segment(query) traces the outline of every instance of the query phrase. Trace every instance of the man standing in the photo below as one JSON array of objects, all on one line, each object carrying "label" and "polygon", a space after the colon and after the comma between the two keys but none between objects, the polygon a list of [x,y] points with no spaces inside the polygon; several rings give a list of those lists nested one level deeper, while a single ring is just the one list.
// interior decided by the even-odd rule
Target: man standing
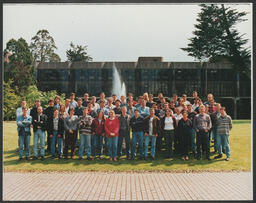
[{"label": "man standing", "polygon": [[[195,130],[193,127],[191,130],[191,141],[190,145],[194,156],[195,158],[196,152],[196,143],[195,134]],[[197,114],[195,111],[194,112],[191,104],[190,104],[187,106],[188,110],[188,117],[191,121],[193,125],[194,119]]]},{"label": "man standing", "polygon": [[90,94],[86,93],[84,95],[84,100],[82,104],[82,106],[87,107],[89,102],[90,102],[89,99],[89,95]]},{"label": "man standing", "polygon": [[34,121],[37,116],[38,112],[37,113],[37,108],[41,105],[40,100],[41,99],[36,99],[35,104],[35,105],[30,112],[30,116],[32,117],[32,121],[33,119]]},{"label": "man standing", "polygon": [[150,115],[150,111],[149,107],[146,106],[146,100],[142,100],[141,106],[138,107],[139,112],[140,110],[140,115],[144,117],[145,118]]},{"label": "man standing", "polygon": [[203,147],[206,151],[206,157],[209,161],[210,159],[210,148],[209,131],[212,126],[211,120],[209,115],[205,113],[205,106],[203,105],[201,105],[199,110],[200,112],[199,114],[195,116],[194,121],[194,127],[196,131],[197,135],[197,141],[196,139],[197,147],[197,160],[200,160],[202,155],[202,149]]},{"label": "man standing", "polygon": [[51,151],[51,138],[50,136],[51,134],[49,130],[49,125],[50,127],[49,121],[50,123],[53,119],[54,104],[54,100],[53,99],[49,99],[48,104],[49,106],[45,109],[43,113],[47,116],[47,153],[49,153],[50,155]]},{"label": "man standing", "polygon": [[32,122],[32,117],[27,114],[27,107],[22,107],[22,115],[19,115],[16,120],[18,128],[17,127],[18,132],[19,146],[19,160],[22,160],[23,152],[23,145],[25,146],[26,154],[26,160],[29,160],[29,149],[31,132],[30,131],[30,126]]},{"label": "man standing", "polygon": [[[21,115],[23,115],[23,108],[26,107],[26,102],[27,101],[23,100],[21,102],[21,107],[17,108],[16,113],[16,118]],[[27,108],[27,114],[30,115],[30,110],[31,109]]]},{"label": "man standing", "polygon": [[75,93],[71,93],[70,96],[70,108],[74,108],[75,109],[77,105],[77,102],[75,100]]},{"label": "man standing", "polygon": [[38,159],[38,150],[37,152],[38,146],[38,141],[40,138],[40,154],[42,162],[44,160],[45,150],[45,131],[47,127],[47,116],[41,112],[43,112],[43,110],[41,106],[40,105],[37,109],[37,115],[34,119],[33,117],[32,125],[33,123],[34,139],[34,159]]},{"label": "man standing", "polygon": [[77,117],[83,116],[83,112],[84,106],[82,106],[82,98],[79,97],[77,101],[77,105],[75,109],[75,115],[79,116]]},{"label": "man standing", "polygon": [[147,160],[148,148],[149,143],[151,140],[151,157],[154,161],[155,157],[155,153],[156,139],[160,131],[160,120],[156,115],[155,117],[155,112],[153,108],[150,109],[150,114],[149,116],[145,118],[144,123],[145,140],[144,153],[144,159]]},{"label": "man standing", "polygon": [[230,160],[230,153],[229,136],[229,132],[232,128],[232,120],[230,116],[226,114],[226,112],[225,107],[221,107],[220,110],[221,115],[220,116],[217,120],[217,139],[218,153],[219,155],[214,157],[215,159],[220,158],[222,158],[222,150],[225,149],[226,156],[227,156],[225,160],[228,161]]},{"label": "man standing", "polygon": [[126,154],[126,158],[127,160],[130,159],[130,120],[131,116],[126,113],[127,111],[126,107],[124,105],[121,109],[121,114],[118,118],[119,120],[119,126],[120,124],[119,131],[118,143],[117,154],[117,155],[119,159],[122,155],[122,146],[123,140],[125,140]]},{"label": "man standing", "polygon": [[140,158],[142,161],[143,157],[143,139],[144,123],[144,119],[141,115],[140,117],[139,110],[137,109],[134,110],[134,115],[131,119],[130,121],[130,125],[132,129],[132,156],[131,158],[133,161],[136,155],[136,148],[137,142],[139,146]]}]

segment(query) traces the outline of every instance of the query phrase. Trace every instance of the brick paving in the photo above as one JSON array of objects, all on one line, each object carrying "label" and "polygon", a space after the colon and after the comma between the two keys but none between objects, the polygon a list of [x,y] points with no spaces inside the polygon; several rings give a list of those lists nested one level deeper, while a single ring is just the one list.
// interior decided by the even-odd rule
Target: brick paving
[{"label": "brick paving", "polygon": [[142,173],[108,172],[81,172],[75,173],[67,172],[55,173],[57,172],[26,173],[8,172],[3,174],[3,200],[8,201],[12,201],[19,200],[23,201],[28,200],[32,201],[35,200],[252,200],[252,174],[249,172],[232,172],[210,173],[206,172],[202,173],[171,173],[149,172]]}]

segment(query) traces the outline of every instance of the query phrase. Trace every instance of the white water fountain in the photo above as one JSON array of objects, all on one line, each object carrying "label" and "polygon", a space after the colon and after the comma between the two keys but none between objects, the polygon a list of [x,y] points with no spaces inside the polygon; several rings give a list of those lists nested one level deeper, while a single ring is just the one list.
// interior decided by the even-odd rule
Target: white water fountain
[{"label": "white water fountain", "polygon": [[116,94],[119,100],[122,95],[126,96],[126,87],[124,81],[122,84],[120,76],[115,65],[115,63],[113,63],[113,81],[112,94]]}]

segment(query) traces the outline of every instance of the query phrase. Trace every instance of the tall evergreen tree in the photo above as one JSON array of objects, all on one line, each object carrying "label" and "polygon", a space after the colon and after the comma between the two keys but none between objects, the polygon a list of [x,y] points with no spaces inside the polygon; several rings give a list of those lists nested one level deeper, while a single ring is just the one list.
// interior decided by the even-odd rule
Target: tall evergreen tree
[{"label": "tall evergreen tree", "polygon": [[55,44],[54,38],[50,35],[48,30],[39,30],[37,33],[31,40],[32,41],[30,47],[33,55],[34,61],[45,62],[60,62],[60,58],[55,52],[55,51],[57,48]]},{"label": "tall evergreen tree", "polygon": [[245,12],[239,12],[236,10],[229,7],[225,8],[223,4],[221,6],[216,4],[207,5],[205,4],[201,4],[201,11],[198,15],[197,22],[199,23],[195,25],[195,31],[193,31],[194,37],[190,38],[190,42],[186,48],[180,48],[184,51],[188,52],[188,55],[193,57],[200,61],[208,61],[212,62],[217,61],[221,59],[225,59],[231,62],[235,71],[240,72],[244,71],[249,72],[250,70],[250,52],[249,48],[245,46],[249,39],[244,39],[244,35],[240,34],[234,26],[239,23],[248,20],[243,18],[247,13]]}]

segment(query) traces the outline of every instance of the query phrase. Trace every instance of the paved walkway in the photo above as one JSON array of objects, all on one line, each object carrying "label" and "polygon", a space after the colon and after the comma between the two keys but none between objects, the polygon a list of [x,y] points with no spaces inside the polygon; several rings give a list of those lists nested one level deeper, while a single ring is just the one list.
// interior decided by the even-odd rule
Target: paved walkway
[{"label": "paved walkway", "polygon": [[214,173],[158,173],[154,172],[150,173],[117,173],[91,172],[69,173],[65,172],[61,173],[19,173],[9,172],[3,174],[3,200],[93,200],[252,200],[252,175],[248,172]]}]

